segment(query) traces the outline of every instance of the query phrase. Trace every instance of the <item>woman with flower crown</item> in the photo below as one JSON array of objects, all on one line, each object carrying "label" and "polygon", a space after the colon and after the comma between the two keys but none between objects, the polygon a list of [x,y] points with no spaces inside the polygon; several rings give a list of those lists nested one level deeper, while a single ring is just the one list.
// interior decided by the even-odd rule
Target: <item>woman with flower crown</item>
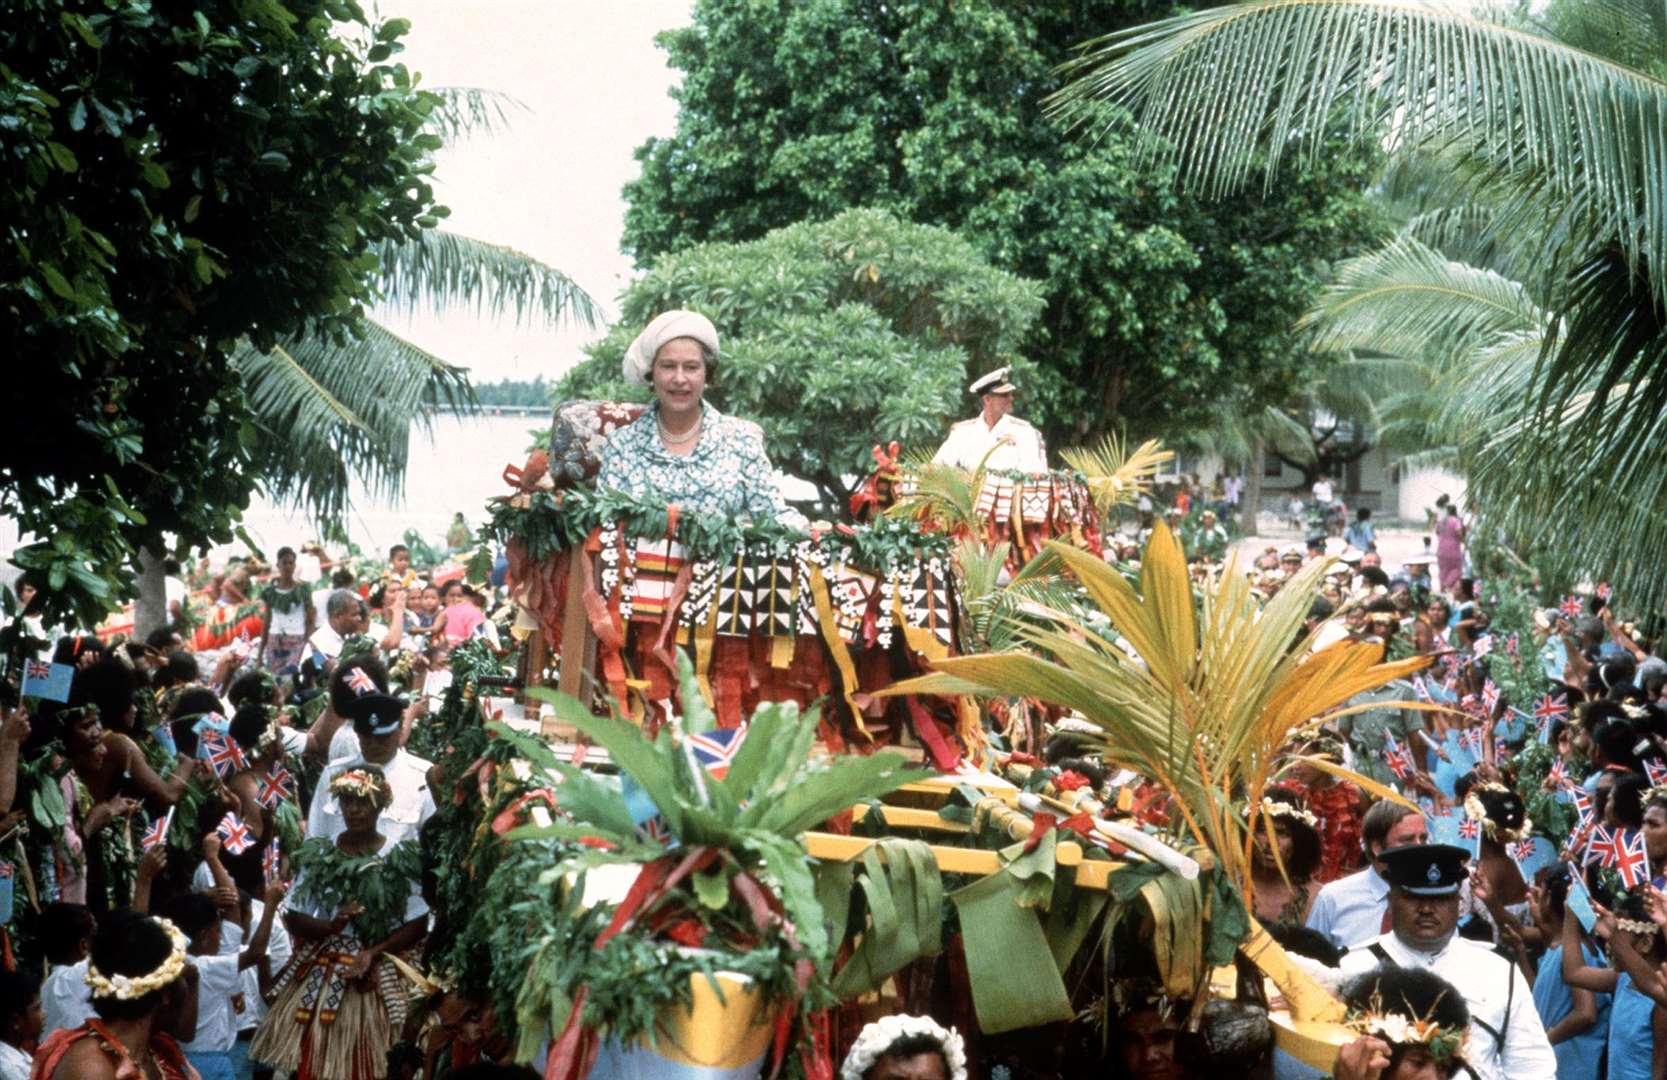
[{"label": "woman with flower crown", "polygon": [[297,945],[293,957],[276,979],[276,998],[250,1047],[250,1057],[306,1080],[380,1080],[387,1075],[386,1054],[405,1018],[408,1002],[406,982],[389,958],[416,949],[426,930],[428,909],[419,895],[420,853],[413,839],[391,844],[378,830],[378,817],[392,799],[392,790],[379,766],[358,762],[341,770],[328,785],[339,804],[347,828],[333,841],[314,836],[297,856],[298,872],[283,918]]},{"label": "woman with flower crown", "polygon": [[96,1015],[78,1027],[55,1031],[37,1050],[31,1077],[39,1080],[200,1080],[175,1040],[192,1036],[197,1026],[196,969],[189,965],[187,938],[167,920],[151,918],[131,909],[118,909],[104,918],[92,945],[86,977]]},{"label": "woman with flower crown", "polygon": [[1464,1000],[1456,988],[1435,973],[1421,969],[1387,965],[1359,976],[1344,988],[1344,1000],[1349,1009],[1347,1025],[1361,1036],[1343,1049],[1333,1076],[1339,1080],[1449,1080],[1468,1069],[1465,1054],[1471,1017]]},{"label": "woman with flower crown", "polygon": [[[1285,923],[1300,925],[1304,924],[1315,891],[1313,876],[1321,861],[1321,845],[1317,819],[1296,793],[1280,788],[1269,788],[1261,801],[1261,813],[1257,823],[1251,869],[1255,890],[1255,915],[1266,925]],[[1266,831],[1270,827],[1277,844],[1277,857],[1268,842]]]}]

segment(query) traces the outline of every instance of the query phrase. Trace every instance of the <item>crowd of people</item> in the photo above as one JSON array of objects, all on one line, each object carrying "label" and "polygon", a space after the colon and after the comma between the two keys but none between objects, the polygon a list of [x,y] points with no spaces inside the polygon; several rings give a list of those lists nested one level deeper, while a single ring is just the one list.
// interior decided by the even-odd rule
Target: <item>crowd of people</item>
[{"label": "crowd of people", "polygon": [[[50,640],[34,618],[42,658],[74,667],[68,699],[13,708],[0,729],[0,868],[14,891],[5,920],[7,972],[0,976],[0,1078],[182,1077],[382,1077],[415,990],[398,965],[414,955],[427,927],[418,833],[435,811],[427,761],[408,753],[405,742],[448,676],[448,654],[465,640],[502,653],[499,623],[487,612],[492,590],[465,583],[455,565],[430,578],[413,569],[408,548],[397,544],[371,573],[314,559],[304,579],[294,549],[281,548],[270,568],[246,558],[169,595],[172,621],[139,643],[67,631]],[[199,654],[187,645],[190,627],[217,605],[258,605],[262,634]],[[27,577],[16,588],[24,611],[33,597]]]},{"label": "crowd of people", "polygon": [[[167,589],[171,624],[137,643],[77,631],[46,635],[26,578],[17,587],[25,626],[43,638],[40,657],[75,669],[67,699],[11,709],[0,728],[0,851],[10,903],[0,984],[0,1079],[293,1077],[342,1080],[416,1074],[398,1055],[418,998],[432,989],[416,966],[436,893],[423,827],[463,792],[437,789],[442,772],[414,751],[455,649],[510,653],[509,613],[455,569],[418,569],[402,544],[371,569],[329,564],[320,549],[279,549],[270,568],[251,558]],[[1667,669],[1651,635],[1623,621],[1606,589],[1535,610],[1523,627],[1506,626],[1530,591],[1465,576],[1454,512],[1433,552],[1386,567],[1366,515],[1341,536],[1252,554],[1253,588],[1271,598],[1329,559],[1309,616],[1310,649],[1349,639],[1429,661],[1413,681],[1361,695],[1351,709],[1317,720],[1290,746],[1260,808],[1272,827],[1255,845],[1252,913],[1316,981],[1337,991],[1356,1034],[1331,1073],[1340,1078],[1664,1077],[1667,1057],[1667,905],[1659,872],[1667,867]],[[702,395],[717,366],[717,330],[694,312],[666,312],[631,346],[624,372],[652,386],[656,404],[607,442],[600,473],[610,488],[730,514],[779,509],[757,426],[716,412]],[[1145,983],[1121,985],[1100,1016],[1107,1067],[1134,1080],[1231,1075],[1321,1076],[1292,1056],[1224,1058],[1210,1035],[1211,1014]],[[869,1025],[843,1057],[842,1080],[964,1079],[969,1069],[960,1034],[924,1017],[897,1016]],[[954,453],[983,461],[996,451],[1046,454],[1011,410],[1014,387],[1004,370],[974,383],[985,410],[955,433]],[[199,653],[186,633],[202,606],[256,610],[261,632]],[[1114,784],[1149,788],[1149,778],[1112,778],[1068,738],[1045,753],[1118,806]],[[1205,574],[1228,543],[1211,507],[1201,506],[1190,539]],[[512,1067],[453,1059],[447,1077],[529,1075]],[[1135,795],[1133,816],[1165,821],[1164,800]],[[1109,544],[1108,558],[1138,559],[1138,537]]]}]

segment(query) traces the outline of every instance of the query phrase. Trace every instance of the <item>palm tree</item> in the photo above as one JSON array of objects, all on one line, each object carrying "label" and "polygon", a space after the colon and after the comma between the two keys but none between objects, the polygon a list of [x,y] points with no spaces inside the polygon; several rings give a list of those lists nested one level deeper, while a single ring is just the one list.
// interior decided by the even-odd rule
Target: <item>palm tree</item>
[{"label": "palm tree", "polygon": [[[350,480],[357,478],[376,494],[397,494],[402,488],[413,423],[427,425],[440,407],[469,411],[476,405],[466,368],[432,355],[366,316],[361,318],[353,341],[342,342],[315,335],[294,336],[264,354],[245,344],[232,357],[256,416],[258,465],[264,490],[275,499],[302,508],[327,525],[341,522],[349,506]],[[384,242],[378,251],[381,295],[394,307],[442,314],[463,309],[557,324],[571,319],[591,328],[601,320],[600,310],[591,297],[565,274],[521,252],[430,227],[414,240]],[[429,133],[448,141],[496,132],[520,106],[512,99],[474,87],[435,90],[436,103],[428,124]],[[141,588],[135,611],[136,632],[141,635],[165,621],[161,562],[152,552],[140,552]]]},{"label": "palm tree", "polygon": [[1652,510],[1667,491],[1667,272],[1667,181],[1667,16],[1646,0],[1554,4],[1544,12],[1502,18],[1385,0],[1249,0],[1123,31],[1088,43],[1055,107],[1078,123],[1103,122],[1106,100],[1128,108],[1151,152],[1174,157],[1191,183],[1222,193],[1244,185],[1261,157],[1269,184],[1286,155],[1311,155],[1338,129],[1375,142],[1394,160],[1437,154],[1452,164],[1449,185],[1455,194],[1484,197],[1510,232],[1531,238],[1527,294],[1542,297],[1542,324],[1518,339],[1486,388],[1490,442],[1477,446],[1467,465],[1485,517],[1512,535],[1555,548],[1576,532],[1586,571],[1614,580],[1642,608],[1667,600],[1667,523]]}]

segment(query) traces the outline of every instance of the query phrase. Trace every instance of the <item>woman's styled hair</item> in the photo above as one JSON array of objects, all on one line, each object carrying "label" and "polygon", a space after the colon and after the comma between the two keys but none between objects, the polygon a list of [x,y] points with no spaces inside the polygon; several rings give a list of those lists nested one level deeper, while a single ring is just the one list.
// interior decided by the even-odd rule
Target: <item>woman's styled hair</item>
[{"label": "woman's styled hair", "polygon": [[[1322,855],[1321,842],[1318,830],[1297,815],[1277,814],[1272,816],[1273,823],[1286,829],[1292,840],[1291,857],[1285,862],[1284,871],[1293,883],[1300,884],[1310,880],[1319,867]],[[1304,800],[1294,792],[1279,788],[1269,788],[1264,793],[1264,799],[1293,807],[1297,811],[1308,812]]]},{"label": "woman's styled hair", "polygon": [[[156,972],[173,954],[175,944],[162,925],[150,917],[131,909],[117,909],[105,917],[94,939],[90,955],[90,967],[105,977],[125,976],[139,978]],[[138,1019],[160,1006],[171,985],[130,1000],[100,996],[92,998],[92,1004],[100,1017],[107,1020]]]}]

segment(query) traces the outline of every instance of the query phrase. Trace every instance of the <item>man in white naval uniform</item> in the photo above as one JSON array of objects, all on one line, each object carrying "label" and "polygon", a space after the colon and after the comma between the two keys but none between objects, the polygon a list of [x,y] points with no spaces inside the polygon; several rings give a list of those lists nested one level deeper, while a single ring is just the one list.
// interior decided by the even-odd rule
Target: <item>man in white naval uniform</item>
[{"label": "man in white naval uniform", "polygon": [[977,379],[967,389],[982,400],[980,415],[953,425],[948,436],[933,458],[933,464],[945,464],[972,471],[982,463],[987,469],[1036,473],[1047,472],[1046,448],[1040,433],[1031,424],[1011,414],[1016,387],[1009,379],[1009,368],[1003,367]]},{"label": "man in white naval uniform", "polygon": [[1390,849],[1380,854],[1389,886],[1391,931],[1350,950],[1339,965],[1345,973],[1360,974],[1385,964],[1429,969],[1452,984],[1464,998],[1471,1015],[1465,1058],[1478,1080],[1514,1080],[1555,1077],[1558,1065],[1532,998],[1532,989],[1516,966],[1485,945],[1456,936],[1460,885],[1467,873],[1468,850],[1453,845],[1429,844]]}]

